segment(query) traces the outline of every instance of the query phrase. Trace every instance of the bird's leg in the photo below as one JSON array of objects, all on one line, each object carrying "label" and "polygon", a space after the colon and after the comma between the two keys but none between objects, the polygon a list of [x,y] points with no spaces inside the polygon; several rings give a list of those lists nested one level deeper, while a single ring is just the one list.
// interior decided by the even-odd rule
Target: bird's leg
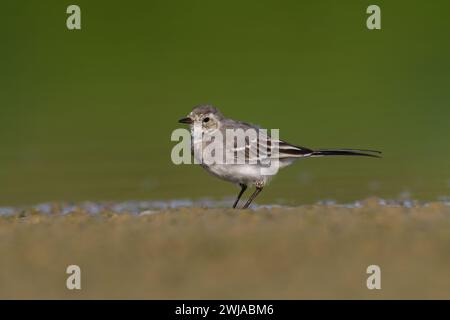
[{"label": "bird's leg", "polygon": [[256,187],[256,189],[249,199],[248,200],[242,209],[247,209],[251,203],[262,190],[264,188],[260,187]]},{"label": "bird's leg", "polygon": [[241,197],[247,188],[247,185],[243,184],[240,184],[241,188],[241,190],[238,195],[237,198],[234,203],[233,208],[237,208],[236,207]]}]

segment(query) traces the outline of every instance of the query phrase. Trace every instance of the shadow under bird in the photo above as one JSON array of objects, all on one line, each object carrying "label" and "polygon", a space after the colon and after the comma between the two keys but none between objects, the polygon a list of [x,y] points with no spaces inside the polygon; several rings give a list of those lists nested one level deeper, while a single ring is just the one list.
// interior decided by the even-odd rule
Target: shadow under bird
[{"label": "shadow under bird", "polygon": [[[252,129],[259,133],[256,140],[250,141],[246,136],[244,147],[240,147],[234,141],[232,145],[227,144],[223,144],[224,152],[228,152],[234,154],[235,158],[241,156],[248,160],[253,158],[258,161],[250,161],[230,163],[214,163],[208,164],[200,159],[200,165],[210,173],[215,176],[222,179],[239,185],[241,189],[233,205],[233,209],[237,206],[241,197],[249,186],[255,186],[255,190],[242,208],[247,209],[251,203],[262,190],[272,176],[272,175],[263,174],[264,162],[262,158],[271,158],[270,147],[274,145],[278,146],[276,154],[279,168],[285,167],[302,158],[328,156],[362,156],[379,158],[380,151],[373,150],[353,149],[321,149],[315,150],[290,144],[281,140],[273,138],[268,135],[260,134],[263,130],[257,126],[248,123],[227,118],[216,108],[210,105],[198,105],[192,110],[187,117],[180,119],[179,123],[189,124],[191,131],[191,139],[192,153],[202,155],[202,151],[214,140],[214,136],[219,132],[224,138],[227,131],[241,129],[245,130]],[[201,132],[200,139],[194,139],[194,128],[200,128]],[[264,148],[269,151],[264,155],[259,150]],[[252,148],[251,143],[256,143],[257,148]]]}]

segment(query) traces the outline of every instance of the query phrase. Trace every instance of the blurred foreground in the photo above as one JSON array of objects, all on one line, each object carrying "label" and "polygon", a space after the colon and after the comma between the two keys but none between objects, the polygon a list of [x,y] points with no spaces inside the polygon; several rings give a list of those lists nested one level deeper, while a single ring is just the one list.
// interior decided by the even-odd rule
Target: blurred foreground
[{"label": "blurred foreground", "polygon": [[[401,206],[380,205],[378,200],[368,199],[359,207],[346,207],[334,205],[315,205],[290,208],[259,208],[255,210],[241,211],[226,209],[179,208],[145,212],[140,215],[104,211],[94,215],[74,206],[72,213],[62,215],[57,213],[45,214],[34,209],[0,217],[0,298],[82,299],[87,298],[187,299],[246,298],[271,299],[337,298],[341,299],[404,298],[450,298],[450,205],[442,203],[429,203],[425,205]],[[69,291],[66,287],[66,267],[72,264],[80,265],[82,275],[82,291]],[[372,264],[380,265],[382,274],[382,290],[367,290],[366,285],[366,267]]]}]

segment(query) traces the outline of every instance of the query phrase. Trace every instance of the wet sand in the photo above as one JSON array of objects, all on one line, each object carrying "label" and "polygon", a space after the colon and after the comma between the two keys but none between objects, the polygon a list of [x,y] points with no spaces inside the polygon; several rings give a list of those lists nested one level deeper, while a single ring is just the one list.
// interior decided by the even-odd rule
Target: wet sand
[{"label": "wet sand", "polygon": [[[336,298],[340,299],[405,298],[450,298],[450,206],[446,202],[419,203],[413,202],[390,202],[378,199],[369,199],[348,205],[320,204],[295,207],[256,207],[252,210],[234,210],[217,207],[208,209],[185,204],[152,206],[147,203],[98,205],[85,203],[76,205],[50,204],[24,208],[3,208],[0,212],[0,298],[79,299],[83,298],[192,299],[211,299],[222,298],[293,299]],[[81,266],[81,291],[66,289],[66,267],[73,264]],[[373,264],[381,266],[381,290],[368,290],[366,286],[366,268]]]}]

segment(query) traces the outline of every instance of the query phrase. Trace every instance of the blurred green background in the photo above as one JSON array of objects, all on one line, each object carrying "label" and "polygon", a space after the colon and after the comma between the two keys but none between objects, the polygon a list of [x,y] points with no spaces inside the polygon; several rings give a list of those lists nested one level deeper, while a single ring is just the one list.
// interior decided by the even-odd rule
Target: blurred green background
[{"label": "blurred green background", "polygon": [[[170,141],[171,131],[180,126],[177,121],[199,103],[213,103],[227,116],[259,124],[267,128],[280,128],[281,139],[311,148],[328,147],[372,148],[384,151],[384,159],[352,158],[307,159],[283,170],[258,199],[259,203],[307,204],[324,198],[345,202],[372,196],[433,200],[450,195],[450,147],[450,25],[448,1],[376,1],[382,11],[382,30],[369,31],[366,27],[366,9],[373,1],[126,1],[6,1],[2,2],[0,17],[1,42],[0,61],[0,205],[30,204],[46,201],[212,198],[234,197],[239,188],[211,177],[198,166],[172,165],[170,152],[175,143]],[[66,27],[66,7],[78,3],[82,12],[82,31],[69,31]]]}]

